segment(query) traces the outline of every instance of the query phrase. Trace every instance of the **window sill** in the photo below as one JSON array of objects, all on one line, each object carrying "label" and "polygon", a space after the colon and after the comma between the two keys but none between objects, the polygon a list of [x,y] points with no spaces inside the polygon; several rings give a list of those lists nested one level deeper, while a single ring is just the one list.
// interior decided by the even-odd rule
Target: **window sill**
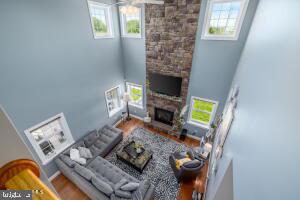
[{"label": "window sill", "polygon": [[124,38],[135,39],[142,39],[142,36],[140,35],[123,35],[120,37]]},{"label": "window sill", "polygon": [[94,36],[94,38],[95,40],[100,39],[113,39],[114,37],[114,35],[110,36]]},{"label": "window sill", "polygon": [[143,106],[140,106],[135,104],[129,103],[129,107],[130,106],[144,110],[142,109],[144,109]]},{"label": "window sill", "polygon": [[209,129],[209,125],[205,125],[200,123],[198,123],[188,120],[187,123],[191,125],[206,129],[208,130]]}]

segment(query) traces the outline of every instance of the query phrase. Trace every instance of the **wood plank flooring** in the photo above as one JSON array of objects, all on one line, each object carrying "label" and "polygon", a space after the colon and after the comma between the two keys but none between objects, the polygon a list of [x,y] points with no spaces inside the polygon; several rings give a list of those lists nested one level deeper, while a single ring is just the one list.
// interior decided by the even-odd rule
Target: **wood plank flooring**
[{"label": "wood plank flooring", "polygon": [[[70,181],[64,176],[61,174],[55,178],[52,182],[52,183],[62,199],[63,200],[88,200],[89,198],[78,188]],[[196,140],[191,138],[186,138],[185,141],[182,141],[176,137],[170,135],[161,131],[158,131],[153,128],[151,128],[145,127],[142,121],[138,119],[134,118],[130,119],[132,120],[120,124],[119,123],[118,128],[122,129],[124,133],[124,137],[128,136],[135,128],[139,127],[143,127],[151,131],[151,132],[159,134],[171,139],[176,140],[177,142],[186,144],[187,146],[194,147],[199,145],[199,141]],[[178,200],[191,200],[192,193],[194,186],[194,181],[189,181],[191,182],[187,182],[181,183],[179,194],[178,196]],[[206,174],[203,170],[197,179],[200,180],[204,179]]]}]

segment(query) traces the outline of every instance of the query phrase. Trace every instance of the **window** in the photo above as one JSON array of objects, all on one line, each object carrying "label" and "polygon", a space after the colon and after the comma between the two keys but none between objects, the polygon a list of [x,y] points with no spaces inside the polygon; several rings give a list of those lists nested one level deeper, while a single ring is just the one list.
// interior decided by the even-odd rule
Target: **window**
[{"label": "window", "polygon": [[121,22],[121,28],[122,36],[124,37],[141,38],[141,8],[135,8],[139,11],[137,12],[132,14],[122,13],[121,9],[126,8],[125,6],[121,6],[119,7]]},{"label": "window", "polygon": [[127,82],[126,84],[127,90],[130,96],[130,101],[129,103],[130,105],[138,107],[142,109],[143,107],[143,86]]},{"label": "window", "polygon": [[25,130],[25,133],[41,160],[43,164],[47,164],[49,162],[57,155],[72,144],[75,143],[63,113],[61,113],[29,129]]},{"label": "window", "polygon": [[202,35],[202,39],[215,40],[238,40],[239,34],[243,21],[246,11],[249,0],[209,0],[207,6],[205,19],[203,27]]},{"label": "window", "polygon": [[106,102],[107,104],[108,114],[110,118],[112,116],[122,109],[123,105],[121,100],[120,97],[120,86],[118,86],[106,91],[105,94]]},{"label": "window", "polygon": [[109,6],[104,4],[96,3],[98,2],[88,1],[89,10],[90,14],[91,21],[94,37],[95,39],[102,38],[112,38],[113,36],[113,32],[112,19],[111,10]]},{"label": "window", "polygon": [[191,97],[190,109],[189,110],[188,123],[208,129],[214,118],[214,117],[218,104],[216,101],[209,100],[196,97]]}]

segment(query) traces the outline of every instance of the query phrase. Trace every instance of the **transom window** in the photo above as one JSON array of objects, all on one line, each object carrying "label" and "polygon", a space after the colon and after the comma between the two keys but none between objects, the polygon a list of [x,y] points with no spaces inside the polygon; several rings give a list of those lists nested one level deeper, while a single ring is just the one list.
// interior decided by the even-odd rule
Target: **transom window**
[{"label": "transom window", "polygon": [[123,105],[123,104],[121,100],[120,86],[119,86],[112,88],[106,91],[105,94],[106,101],[107,105],[108,113],[109,117],[111,117],[122,109]]},{"label": "transom window", "polygon": [[130,99],[129,104],[133,106],[140,107],[138,108],[143,108],[143,86],[141,85],[136,84],[132,83],[126,82],[127,93],[128,92],[130,96]]},{"label": "transom window", "polygon": [[135,8],[139,11],[138,12],[129,14],[130,13],[124,13],[123,14],[122,9],[127,7],[124,6],[120,6],[119,9],[121,24],[121,32],[123,37],[130,37],[137,38],[141,38],[141,8]]},{"label": "transom window", "polygon": [[102,38],[111,38],[113,37],[112,18],[111,11],[110,7],[104,4],[98,3],[99,2],[88,1],[89,10],[90,14],[91,21],[94,37],[95,39]]},{"label": "transom window", "polygon": [[34,148],[41,160],[44,165],[51,161],[54,157],[60,153],[69,146],[74,143],[74,140],[64,116],[63,113],[61,113],[29,129],[25,130],[25,133]]},{"label": "transom window", "polygon": [[229,40],[237,40],[239,35],[240,30],[241,28],[248,4],[248,0],[209,0],[207,6],[205,20],[202,35],[202,39]]},{"label": "transom window", "polygon": [[190,109],[189,110],[188,123],[205,128],[209,128],[214,118],[218,103],[215,101],[210,100],[197,97],[191,97]]}]

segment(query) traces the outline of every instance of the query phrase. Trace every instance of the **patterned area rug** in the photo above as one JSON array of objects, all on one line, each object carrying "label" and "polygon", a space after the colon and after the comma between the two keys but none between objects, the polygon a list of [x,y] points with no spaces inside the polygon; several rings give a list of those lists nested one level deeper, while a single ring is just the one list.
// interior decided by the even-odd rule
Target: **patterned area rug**
[{"label": "patterned area rug", "polygon": [[[137,128],[115,148],[106,156],[106,159],[126,172],[139,180],[149,179],[155,187],[155,198],[161,200],[173,200],[177,199],[178,193],[180,186],[177,181],[169,164],[169,155],[177,151],[185,151],[189,148],[184,145],[170,139],[164,137],[157,134],[154,134],[142,128]],[[123,147],[126,142],[133,139],[139,143],[143,144],[145,148],[151,150],[153,153],[153,158],[149,161],[147,165],[141,173],[136,170],[128,165],[117,159],[116,152]]]}]

